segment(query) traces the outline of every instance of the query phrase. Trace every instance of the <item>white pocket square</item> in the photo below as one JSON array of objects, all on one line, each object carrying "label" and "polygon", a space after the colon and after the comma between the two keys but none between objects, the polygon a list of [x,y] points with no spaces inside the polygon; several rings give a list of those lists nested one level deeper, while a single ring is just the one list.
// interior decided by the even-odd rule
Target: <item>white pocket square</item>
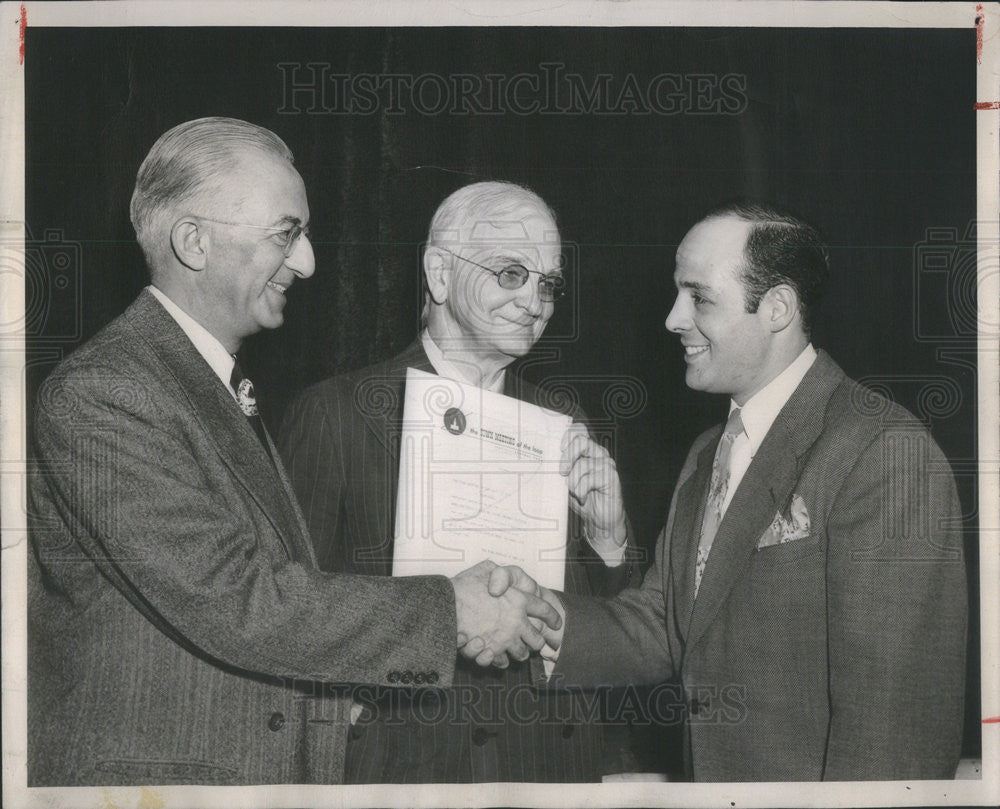
[{"label": "white pocket square", "polygon": [[757,544],[758,550],[771,546],[802,539],[810,535],[810,517],[802,497],[797,493],[792,496],[787,515],[779,511],[768,528],[761,536]]}]

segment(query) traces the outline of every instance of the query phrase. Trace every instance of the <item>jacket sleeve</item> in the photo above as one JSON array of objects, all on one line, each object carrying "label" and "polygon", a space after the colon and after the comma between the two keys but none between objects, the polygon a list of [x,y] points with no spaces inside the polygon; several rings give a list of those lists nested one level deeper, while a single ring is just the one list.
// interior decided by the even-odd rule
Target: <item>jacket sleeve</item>
[{"label": "jacket sleeve", "polygon": [[963,721],[967,604],[960,507],[950,466],[922,426],[905,424],[881,432],[861,455],[837,497],[828,520],[828,609],[830,722],[823,778],[829,780],[906,779],[952,779],[959,759]]},{"label": "jacket sleeve", "polygon": [[673,656],[667,632],[666,609],[670,571],[671,541],[679,491],[694,469],[699,448],[696,441],[681,472],[673,494],[667,522],[657,540],[654,560],[638,587],[629,587],[613,598],[589,598],[566,594],[560,595],[566,610],[566,622],[563,640],[550,686],[597,686],[659,683],[675,675],[678,663]]},{"label": "jacket sleeve", "polygon": [[[386,684],[390,671],[413,669],[434,670],[438,685],[449,685],[453,674],[456,636],[453,589],[445,577],[417,577],[407,580],[328,574],[292,560],[252,497],[232,477],[224,478],[224,466],[191,418],[148,392],[156,380],[133,378],[114,368],[92,366],[59,375],[43,386],[37,410],[36,434],[42,470],[34,484],[59,518],[62,541],[78,549],[148,619],[180,643],[222,663],[256,674],[330,681]],[[42,545],[38,557],[54,580],[58,581],[61,548]]]}]

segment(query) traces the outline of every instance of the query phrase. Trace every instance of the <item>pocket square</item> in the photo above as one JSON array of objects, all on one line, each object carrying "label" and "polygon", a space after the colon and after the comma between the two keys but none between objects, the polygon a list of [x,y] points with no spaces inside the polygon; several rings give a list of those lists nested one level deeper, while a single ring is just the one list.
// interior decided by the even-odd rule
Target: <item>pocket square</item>
[{"label": "pocket square", "polygon": [[802,539],[810,535],[810,517],[802,497],[798,494],[794,494],[791,499],[787,514],[779,511],[768,528],[761,536],[757,544],[758,550],[771,546]]}]

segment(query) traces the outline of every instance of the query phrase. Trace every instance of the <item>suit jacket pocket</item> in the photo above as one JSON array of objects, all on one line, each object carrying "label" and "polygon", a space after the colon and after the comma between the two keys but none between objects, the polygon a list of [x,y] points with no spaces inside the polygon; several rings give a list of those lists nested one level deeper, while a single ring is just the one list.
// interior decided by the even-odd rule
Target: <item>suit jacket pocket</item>
[{"label": "suit jacket pocket", "polygon": [[820,540],[823,533],[813,533],[805,537],[783,543],[779,543],[755,549],[754,557],[757,564],[783,564],[803,558],[819,552],[822,548]]},{"label": "suit jacket pocket", "polygon": [[176,784],[180,783],[203,784],[237,784],[241,781],[240,774],[237,770],[205,762],[131,759],[106,759],[97,762],[95,768],[98,772],[107,773],[114,776],[114,783],[137,784]]}]

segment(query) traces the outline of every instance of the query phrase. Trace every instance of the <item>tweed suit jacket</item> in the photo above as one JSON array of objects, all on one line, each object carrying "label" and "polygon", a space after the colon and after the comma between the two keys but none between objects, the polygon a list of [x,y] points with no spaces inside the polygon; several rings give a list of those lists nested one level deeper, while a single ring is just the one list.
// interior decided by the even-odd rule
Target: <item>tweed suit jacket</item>
[{"label": "tweed suit jacket", "polygon": [[[967,603],[960,510],[951,468],[924,427],[907,411],[851,381],[823,351],[817,359],[774,422],[735,493],[719,527],[696,599],[693,590],[696,551],[720,425],[697,438],[681,474],[653,564],[640,588],[605,602],[566,595],[567,623],[556,674],[585,685],[680,679],[688,699],[686,765],[696,781],[929,779],[954,777],[961,747],[966,643]],[[800,496],[811,518],[808,537],[757,547],[772,520]]]},{"label": "tweed suit jacket", "polygon": [[[358,701],[365,709],[349,735],[347,782],[584,781],[601,779],[602,733],[593,716],[596,707],[565,693],[539,696],[532,683],[531,665],[512,662],[509,670],[481,669],[460,659],[453,690],[420,696],[416,703],[400,702],[401,694],[370,694]],[[403,400],[407,366],[434,374],[419,339],[401,354],[385,362],[324,381],[304,391],[286,414],[278,441],[313,537],[321,569],[391,576]],[[581,523],[574,513],[570,521],[566,587],[573,592],[613,594],[625,584],[631,572],[630,564],[608,569],[582,538]],[[539,404],[539,391],[507,371],[505,394]]]},{"label": "tweed suit jacket", "polygon": [[272,462],[230,394],[173,319],[150,293],[144,291],[125,313],[57,367],[40,390],[36,412],[37,464],[30,479],[28,770],[29,786],[150,783],[249,784],[340,781],[343,765],[343,730],[349,700],[320,698],[316,682],[393,684],[392,673],[411,669],[444,687],[452,682],[456,631],[453,588],[443,576],[401,580],[325,574],[317,569],[305,525],[282,467]]}]

